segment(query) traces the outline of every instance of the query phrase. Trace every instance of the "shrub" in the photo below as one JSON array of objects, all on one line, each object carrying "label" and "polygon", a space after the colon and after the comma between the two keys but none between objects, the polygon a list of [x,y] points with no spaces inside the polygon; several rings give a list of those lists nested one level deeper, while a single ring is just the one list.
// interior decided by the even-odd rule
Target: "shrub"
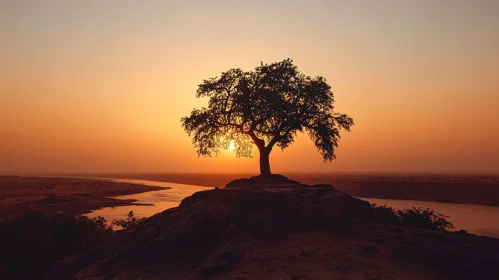
[{"label": "shrub", "polygon": [[0,279],[39,279],[61,259],[88,249],[107,240],[113,236],[113,231],[107,224],[106,220],[102,217],[94,218],[89,218],[85,216],[68,216],[61,214],[47,216],[40,212],[32,212],[14,219],[7,219],[0,223],[0,268]]},{"label": "shrub", "polygon": [[418,207],[414,207],[407,209],[405,208],[396,210],[385,205],[379,206],[372,204],[371,207],[373,211],[373,215],[372,218],[377,221],[405,226],[409,226],[427,229],[446,231],[453,228],[453,225],[447,220],[448,216],[445,216],[429,208],[425,209]]},{"label": "shrub", "polygon": [[436,229],[444,231],[453,228],[453,224],[447,221],[448,216],[445,216],[429,208],[425,209],[413,207],[414,208],[408,209],[397,210],[397,214],[399,218],[402,225],[412,226],[417,227],[428,229]]},{"label": "shrub", "polygon": [[145,220],[145,218],[136,218],[134,215],[133,211],[130,211],[126,219],[117,219],[113,220],[111,224],[115,226],[118,226],[125,230],[132,230],[136,228],[141,222]]}]

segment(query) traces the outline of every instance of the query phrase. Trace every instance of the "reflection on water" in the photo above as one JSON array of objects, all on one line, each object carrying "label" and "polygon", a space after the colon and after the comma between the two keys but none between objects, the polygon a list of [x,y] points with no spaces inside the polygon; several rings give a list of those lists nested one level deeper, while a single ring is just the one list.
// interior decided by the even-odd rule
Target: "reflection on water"
[{"label": "reflection on water", "polygon": [[214,189],[211,187],[181,184],[143,180],[117,179],[113,179],[113,181],[147,185],[164,187],[168,187],[169,189],[160,190],[128,195],[116,196],[117,199],[135,199],[138,203],[151,205],[135,205],[112,207],[107,207],[96,210],[87,215],[91,217],[101,216],[105,218],[109,221],[119,218],[125,218],[129,211],[133,211],[135,216],[140,217],[148,217],[165,210],[179,205],[182,199],[191,195],[195,192]]},{"label": "reflection on water", "polygon": [[[404,200],[361,198],[377,205],[386,205],[395,208],[409,208],[416,207],[429,208],[434,210],[449,217],[449,219],[455,226],[454,230],[459,230],[463,229],[470,233],[495,237],[499,239],[499,207],[488,206],[469,204],[459,204]],[[108,207],[93,211],[93,212],[87,215],[92,217],[101,216],[105,218],[109,221],[119,218],[125,218],[129,211],[133,210],[136,217],[148,217],[165,210],[179,205],[182,199],[199,191],[214,189],[210,187],[180,184],[165,182],[142,180],[120,179],[112,179],[113,181],[165,187],[169,187],[170,189],[161,190],[129,195],[117,196],[118,199],[136,199],[137,203],[150,204],[152,205],[136,205],[128,206]]]},{"label": "reflection on water", "polygon": [[447,219],[454,224],[454,230],[459,230],[463,229],[470,233],[494,237],[499,239],[499,207],[470,204],[463,204],[443,203],[422,201],[402,200],[385,199],[361,198],[362,199],[378,205],[386,205],[395,208],[405,208],[420,207],[424,209],[429,208],[450,218]]}]

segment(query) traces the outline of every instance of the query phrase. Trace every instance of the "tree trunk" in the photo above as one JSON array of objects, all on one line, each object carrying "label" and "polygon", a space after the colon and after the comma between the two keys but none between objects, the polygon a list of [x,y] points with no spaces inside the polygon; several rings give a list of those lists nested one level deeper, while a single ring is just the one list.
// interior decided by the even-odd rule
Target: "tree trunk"
[{"label": "tree trunk", "polygon": [[270,164],[269,160],[270,150],[266,148],[262,148],[261,150],[260,148],[260,175],[267,176],[267,175],[271,175]]}]

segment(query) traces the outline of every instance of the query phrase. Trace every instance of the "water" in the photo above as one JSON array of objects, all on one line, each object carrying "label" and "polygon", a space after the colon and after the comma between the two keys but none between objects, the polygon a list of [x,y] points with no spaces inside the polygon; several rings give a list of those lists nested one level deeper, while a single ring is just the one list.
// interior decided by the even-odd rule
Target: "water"
[{"label": "water", "polygon": [[[499,207],[469,204],[459,204],[422,201],[366,198],[360,198],[379,205],[386,205],[395,208],[409,208],[416,207],[429,208],[444,215],[449,216],[448,220],[454,224],[454,230],[459,230],[463,229],[470,233],[494,237],[499,239]],[[137,203],[150,204],[152,205],[138,205],[111,207],[107,207],[94,211],[87,215],[92,217],[101,216],[105,218],[109,221],[119,218],[124,218],[132,210],[137,217],[148,217],[165,210],[179,205],[182,199],[199,191],[214,189],[210,187],[144,180],[118,179],[111,179],[112,181],[166,187],[171,187],[167,189],[136,194],[119,196],[114,197],[120,199],[136,199]]]},{"label": "water", "polygon": [[120,199],[133,199],[137,200],[136,203],[147,204],[151,205],[134,205],[111,207],[107,207],[95,210],[87,215],[93,217],[101,216],[110,222],[114,219],[123,218],[131,211],[133,211],[135,217],[149,217],[164,210],[178,206],[182,199],[191,195],[196,192],[214,189],[211,187],[190,185],[156,181],[124,179],[110,179],[111,181],[165,187],[171,188],[157,191],[152,191],[136,194],[117,196],[113,198]]}]

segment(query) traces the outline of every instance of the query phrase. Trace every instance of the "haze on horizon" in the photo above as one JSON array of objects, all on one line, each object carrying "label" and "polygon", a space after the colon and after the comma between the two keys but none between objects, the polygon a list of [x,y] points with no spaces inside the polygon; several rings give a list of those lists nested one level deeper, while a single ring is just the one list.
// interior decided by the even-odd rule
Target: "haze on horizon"
[{"label": "haze on horizon", "polygon": [[337,110],[353,117],[356,123],[351,133],[343,133],[335,162],[325,164],[308,137],[303,136],[282,153],[277,148],[271,155],[272,172],[400,172],[499,173],[499,1],[163,1],[28,1],[8,0],[0,2],[0,174],[32,172],[178,172],[257,173],[259,158],[237,159],[229,150],[216,158],[198,158],[188,136],[180,127],[180,118],[189,114],[192,109],[206,104],[207,99],[195,99],[197,84],[231,68],[252,69],[262,61],[268,63],[291,57],[304,74],[325,76],[335,94]]}]

